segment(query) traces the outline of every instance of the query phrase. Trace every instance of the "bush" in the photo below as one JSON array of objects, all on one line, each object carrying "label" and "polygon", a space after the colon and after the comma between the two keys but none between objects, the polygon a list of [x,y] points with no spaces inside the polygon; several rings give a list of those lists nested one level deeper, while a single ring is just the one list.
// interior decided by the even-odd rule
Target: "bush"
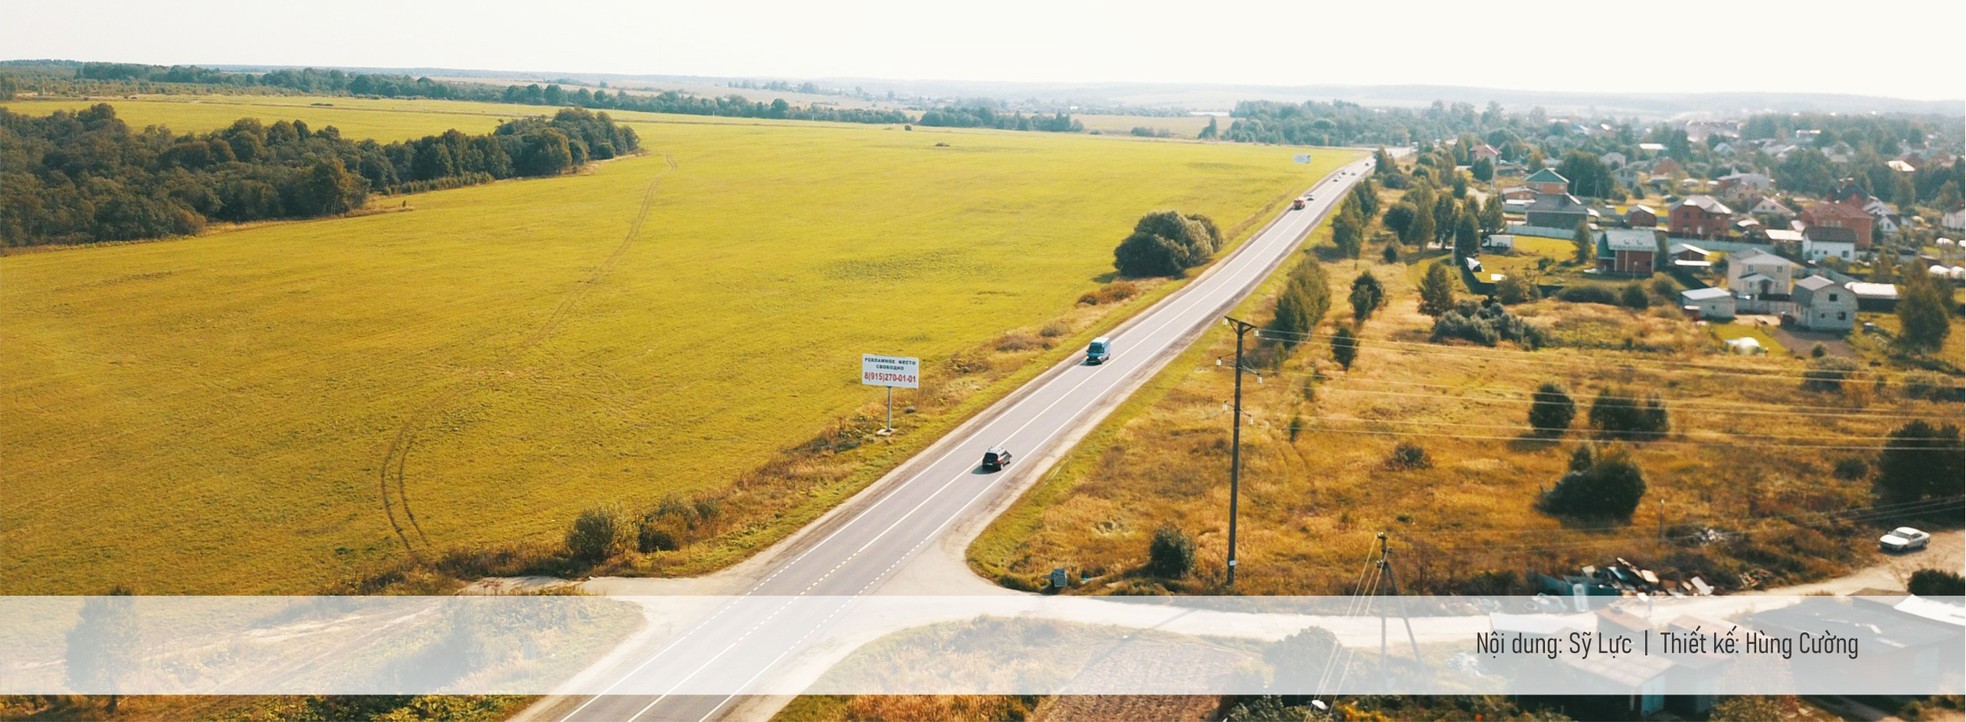
[{"label": "bush", "polygon": [[1811,358],[1818,359],[1825,357],[1827,354],[1827,349],[1825,345],[1821,343],[1817,343],[1812,346],[1809,354]]},{"label": "bush", "polygon": [[1192,569],[1195,558],[1195,543],[1185,532],[1170,524],[1157,528],[1150,544],[1147,572],[1156,576],[1172,579],[1186,577]]},{"label": "bush", "polygon": [[1432,464],[1424,448],[1412,442],[1402,441],[1395,446],[1391,454],[1384,463],[1386,470],[1399,471],[1431,468]]},{"label": "bush", "polygon": [[1649,307],[1650,299],[1641,285],[1637,283],[1632,283],[1623,287],[1620,292],[1620,304],[1626,307],[1636,309],[1643,309]]},{"label": "bush", "polygon": [[1841,392],[1845,381],[1857,373],[1861,368],[1855,361],[1840,357],[1821,357],[1812,359],[1809,364],[1809,369],[1805,372],[1802,386],[1804,390],[1820,392]]},{"label": "bush", "polygon": [[1385,303],[1385,293],[1383,285],[1367,270],[1354,279],[1349,295],[1349,301],[1353,309],[1354,319],[1361,323],[1366,320]]},{"label": "bush", "polygon": [[573,559],[588,563],[598,563],[626,549],[629,539],[629,530],[618,507],[612,506],[596,506],[583,511],[575,519],[566,536],[566,548]]},{"label": "bush", "polygon": [[1038,334],[1041,338],[1051,339],[1070,334],[1070,327],[1061,321],[1052,321],[1045,324],[1040,330]]},{"label": "bush", "polygon": [[1491,301],[1480,304],[1462,303],[1436,318],[1431,337],[1434,342],[1450,339],[1461,339],[1492,347],[1502,341],[1510,341],[1529,349],[1539,348],[1543,342],[1542,332],[1521,318],[1508,313],[1501,303]]},{"label": "bush", "polygon": [[1005,334],[997,340],[995,347],[998,352],[1021,352],[1048,347],[1045,343],[1027,332],[1021,331],[1014,331]]},{"label": "bush", "polygon": [[1545,382],[1534,392],[1528,420],[1531,426],[1539,433],[1549,435],[1558,435],[1569,429],[1574,419],[1576,408],[1575,403],[1561,386],[1553,382]]},{"label": "bush", "polygon": [[1592,303],[1606,305],[1619,305],[1617,295],[1606,286],[1589,284],[1580,284],[1565,287],[1555,295],[1558,299],[1566,302],[1577,303]]},{"label": "bush", "polygon": [[1138,294],[1138,287],[1130,281],[1118,280],[1104,285],[1092,292],[1082,295],[1078,301],[1079,305],[1102,305],[1127,300]]},{"label": "bush", "polygon": [[1328,282],[1322,266],[1314,257],[1305,256],[1291,270],[1275,306],[1272,319],[1265,330],[1276,332],[1275,340],[1288,350],[1305,341],[1327,313],[1331,302]]},{"label": "bush", "polygon": [[1544,508],[1551,513],[1593,517],[1605,517],[1629,520],[1646,490],[1641,470],[1622,447],[1614,447],[1601,454],[1587,469],[1566,473],[1542,500]]},{"label": "bush", "polygon": [[1907,592],[1919,596],[1966,596],[1966,578],[1959,573],[1935,569],[1921,569],[1912,573],[1908,581]]},{"label": "bush", "polygon": [[1356,360],[1360,344],[1360,340],[1348,325],[1340,324],[1330,341],[1334,360],[1347,372]]},{"label": "bush", "polygon": [[1935,401],[1957,400],[1959,396],[1959,385],[1946,376],[1928,371],[1914,371],[1906,375],[1904,382],[1904,393],[1908,398]]},{"label": "bush", "polygon": [[1220,233],[1213,221],[1203,216],[1164,210],[1146,214],[1136,224],[1132,232],[1115,248],[1115,268],[1123,275],[1135,277],[1165,276],[1178,277],[1187,269],[1207,262],[1222,245]]},{"label": "bush", "polygon": [[1589,415],[1591,425],[1607,437],[1645,440],[1662,436],[1670,429],[1668,414],[1661,398],[1654,393],[1641,400],[1633,391],[1621,389],[1607,389],[1593,400]]},{"label": "bush", "polygon": [[1519,274],[1512,274],[1503,279],[1497,286],[1496,292],[1497,298],[1501,303],[1512,305],[1536,300],[1540,294],[1539,289],[1527,278]]},{"label": "bush", "polygon": [[1653,280],[1651,287],[1652,293],[1658,297],[1661,301],[1669,304],[1674,303],[1679,296],[1677,286],[1668,278],[1661,277]]},{"label": "bush", "polygon": [[[1962,478],[1966,478],[1966,448],[1962,448],[1960,427],[1949,423],[1936,426],[1924,420],[1914,420],[1893,431],[1877,462],[1876,494],[1886,503],[1921,501],[1928,498],[1942,498],[1957,493]],[[1956,513],[1960,510],[1955,506],[1951,512]]]},{"label": "bush", "polygon": [[1846,457],[1835,461],[1833,473],[1836,478],[1846,481],[1853,481],[1865,478],[1870,472],[1870,465],[1861,457]]}]

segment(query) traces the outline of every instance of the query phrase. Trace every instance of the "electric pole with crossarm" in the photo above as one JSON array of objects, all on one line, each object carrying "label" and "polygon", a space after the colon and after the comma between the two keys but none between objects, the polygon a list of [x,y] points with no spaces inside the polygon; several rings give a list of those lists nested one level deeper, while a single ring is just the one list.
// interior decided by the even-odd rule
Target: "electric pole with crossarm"
[{"label": "electric pole with crossarm", "polygon": [[1224,320],[1235,329],[1237,336],[1235,366],[1234,401],[1231,454],[1231,492],[1229,514],[1226,586],[1234,587],[1237,569],[1236,546],[1240,459],[1240,436],[1244,341],[1246,335],[1258,326],[1225,315]]}]

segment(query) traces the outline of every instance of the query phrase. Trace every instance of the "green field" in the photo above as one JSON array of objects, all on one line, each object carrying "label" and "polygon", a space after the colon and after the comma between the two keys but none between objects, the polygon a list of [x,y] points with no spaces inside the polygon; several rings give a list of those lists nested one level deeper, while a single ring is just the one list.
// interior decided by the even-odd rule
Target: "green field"
[{"label": "green field", "polygon": [[[1129,134],[1133,128],[1142,127],[1167,130],[1173,138],[1193,139],[1207,126],[1209,118],[1205,116],[1141,116],[1119,115],[1074,115],[1088,131],[1098,131],[1104,134]],[[1233,119],[1228,118],[1218,118],[1218,128],[1225,131]]]},{"label": "green field", "polygon": [[[600,501],[644,506],[672,494],[724,494],[741,475],[880,399],[855,379],[860,352],[918,354],[934,378],[949,357],[1016,330],[1068,318],[1071,343],[1118,318],[1091,318],[1073,302],[1106,279],[1112,247],[1143,211],[1171,207],[1214,215],[1226,229],[1262,215],[1350,156],[1331,152],[1309,166],[1291,163],[1292,148],[1164,143],[1025,133],[928,131],[814,124],[638,123],[648,155],[613,162],[575,177],[512,182],[378,201],[396,213],[242,228],[189,239],[0,257],[0,450],[7,492],[0,502],[0,590],[14,594],[85,593],[123,582],[145,593],[306,593],[404,557],[392,520],[420,551],[508,542],[554,543],[577,510]],[[783,536],[1070,347],[1064,344],[971,388],[943,387],[958,402],[898,397],[923,406],[892,446],[838,457],[859,467],[812,484],[752,482],[737,498],[756,501],[692,565],[650,570],[670,574],[728,562]],[[428,132],[458,104],[427,102],[373,130]],[[191,127],[186,105],[118,104],[122,116]],[[264,109],[267,119],[325,111]],[[1167,285],[1121,308],[1139,308]]]}]

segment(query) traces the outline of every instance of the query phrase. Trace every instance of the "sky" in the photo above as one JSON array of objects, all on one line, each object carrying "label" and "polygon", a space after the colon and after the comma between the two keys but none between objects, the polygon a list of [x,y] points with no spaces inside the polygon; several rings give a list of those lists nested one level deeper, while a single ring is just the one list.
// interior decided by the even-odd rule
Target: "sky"
[{"label": "sky", "polygon": [[816,0],[599,2],[354,0],[291,4],[227,0],[11,2],[0,13],[0,59],[48,58],[168,64],[222,64],[479,69],[742,77],[1259,84],[1421,84],[1540,90],[1623,92],[1763,91],[1860,94],[1924,100],[1966,99],[1966,3],[1959,0],[1881,0],[1825,4],[1747,0],[1437,2],[1413,0],[1188,0],[1180,3],[1007,0],[977,2]]}]

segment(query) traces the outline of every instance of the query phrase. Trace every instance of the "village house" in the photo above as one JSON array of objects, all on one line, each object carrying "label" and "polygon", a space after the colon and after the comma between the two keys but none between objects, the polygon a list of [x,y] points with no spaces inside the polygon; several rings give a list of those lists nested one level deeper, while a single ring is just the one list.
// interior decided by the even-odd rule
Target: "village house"
[{"label": "village house", "polygon": [[1860,250],[1870,248],[1873,219],[1857,205],[1830,201],[1814,203],[1803,209],[1800,218],[1808,227],[1817,227],[1848,228],[1854,232],[1856,247]]},{"label": "village house", "polygon": [[1848,228],[1825,226],[1811,226],[1802,233],[1801,256],[1809,261],[1818,261],[1828,258],[1837,258],[1847,261],[1854,259],[1857,246],[1855,231]]},{"label": "village house", "polygon": [[1946,230],[1956,232],[1966,231],[1966,204],[1946,213],[1942,217],[1941,224]]},{"label": "village house", "polygon": [[1597,269],[1600,273],[1629,276],[1650,276],[1657,265],[1658,243],[1655,231],[1646,229],[1607,229],[1599,232],[1596,249]]},{"label": "village house", "polygon": [[1785,205],[1770,197],[1762,197],[1748,209],[1748,214],[1760,220],[1769,227],[1786,227],[1789,222],[1795,219],[1796,213]]},{"label": "village house", "polygon": [[1786,258],[1758,249],[1750,249],[1729,255],[1727,259],[1728,288],[1735,293],[1760,298],[1788,295],[1794,270],[1798,266]]},{"label": "village house", "polygon": [[1569,183],[1568,179],[1552,170],[1545,168],[1534,173],[1524,179],[1524,185],[1534,193],[1540,195],[1560,195],[1568,193]]},{"label": "village house", "polygon": [[1566,194],[1540,195],[1525,211],[1526,221],[1532,226],[1561,229],[1574,229],[1579,223],[1593,220],[1596,213],[1576,197]]},{"label": "village house", "polygon": [[1536,195],[1534,191],[1525,186],[1510,186],[1501,189],[1499,192],[1504,200],[1533,201]]},{"label": "village house", "polygon": [[1600,157],[1601,162],[1611,169],[1616,169],[1622,167],[1628,162],[1625,154],[1614,151],[1606,153]]},{"label": "village house", "polygon": [[1810,276],[1794,283],[1793,298],[1796,305],[1796,322],[1804,328],[1815,331],[1847,332],[1854,327],[1858,304],[1855,294],[1824,276]]},{"label": "village house", "polygon": [[1660,159],[1653,167],[1651,174],[1654,176],[1661,176],[1661,177],[1683,172],[1682,166],[1676,161],[1669,157]]},{"label": "village house", "polygon": [[1693,271],[1703,271],[1710,270],[1713,265],[1710,260],[1710,251],[1687,243],[1676,243],[1671,248],[1669,252],[1672,264],[1676,267],[1683,268]]},{"label": "village house", "polygon": [[1498,161],[1501,154],[1498,150],[1486,143],[1482,143],[1475,146],[1470,149],[1470,154],[1471,160],[1486,158],[1492,163]]},{"label": "village house", "polygon": [[1723,200],[1736,203],[1743,203],[1751,197],[1758,197],[1773,189],[1773,180],[1770,176],[1759,173],[1740,173],[1736,172],[1717,179],[1716,192]]},{"label": "village house", "polygon": [[1694,195],[1672,204],[1668,209],[1668,224],[1671,235],[1681,237],[1714,238],[1725,236],[1729,230],[1733,213],[1731,209],[1714,198],[1704,195]]},{"label": "village house", "polygon": [[1658,225],[1658,218],[1656,212],[1648,206],[1641,204],[1630,206],[1624,217],[1628,227],[1652,229]]},{"label": "village house", "polygon": [[1859,310],[1881,312],[1889,312],[1894,311],[1899,298],[1898,288],[1895,284],[1883,283],[1852,282],[1844,284],[1857,300]]}]

